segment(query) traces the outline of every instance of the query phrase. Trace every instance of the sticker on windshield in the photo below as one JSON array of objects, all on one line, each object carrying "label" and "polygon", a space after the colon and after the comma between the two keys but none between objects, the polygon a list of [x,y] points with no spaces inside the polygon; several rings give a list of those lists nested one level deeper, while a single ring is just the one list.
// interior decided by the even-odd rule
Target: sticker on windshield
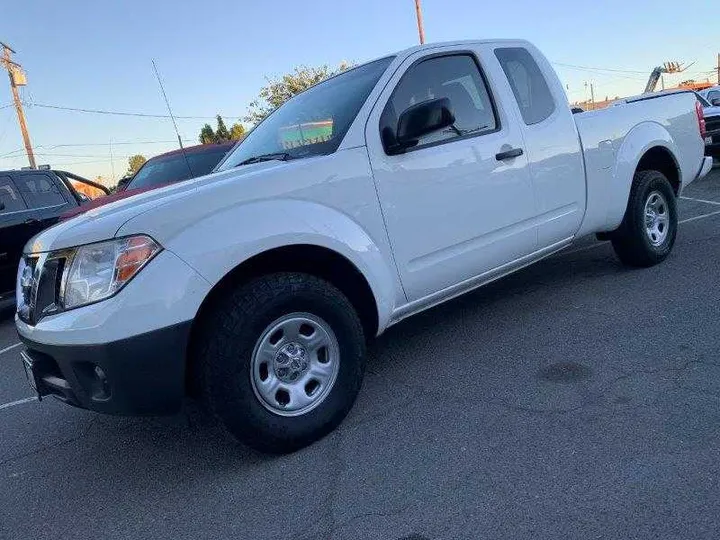
[{"label": "sticker on windshield", "polygon": [[280,128],[280,141],[284,149],[289,149],[314,144],[326,142],[332,138],[333,134],[333,119],[321,121],[302,123]]}]

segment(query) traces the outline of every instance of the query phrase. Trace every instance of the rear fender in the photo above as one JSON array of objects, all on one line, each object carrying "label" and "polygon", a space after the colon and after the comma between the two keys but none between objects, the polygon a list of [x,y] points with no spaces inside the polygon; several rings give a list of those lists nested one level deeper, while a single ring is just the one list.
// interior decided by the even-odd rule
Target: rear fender
[{"label": "rear fender", "polygon": [[[606,218],[607,226],[606,230],[615,230],[621,223],[627,207],[631,188],[636,170],[640,161],[647,151],[655,147],[662,147],[669,151],[677,167],[677,160],[678,150],[669,132],[661,124],[654,122],[644,122],[634,127],[623,140],[621,145],[616,154],[616,163],[613,178],[613,185],[609,190],[609,198]],[[682,173],[678,168],[681,183],[683,182]]]}]

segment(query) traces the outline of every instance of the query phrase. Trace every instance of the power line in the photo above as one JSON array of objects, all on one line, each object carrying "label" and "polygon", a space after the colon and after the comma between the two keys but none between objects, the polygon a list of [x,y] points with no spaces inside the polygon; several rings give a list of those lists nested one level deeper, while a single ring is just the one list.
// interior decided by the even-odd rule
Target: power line
[{"label": "power line", "polygon": [[[51,109],[85,113],[123,116],[153,118],[172,118],[168,115],[164,115],[144,113],[106,110],[102,109],[94,109],[78,108],[55,105],[35,103],[33,103],[28,106]],[[175,118],[184,119],[213,119],[217,116],[175,116]],[[239,118],[241,115],[220,115],[224,117],[235,118]]]},{"label": "power line", "polygon": [[[35,155],[50,157],[77,157],[82,158],[109,157],[105,154],[69,154],[46,152],[36,152]],[[126,158],[130,157],[130,155],[115,155],[115,158]],[[9,156],[12,157],[20,157],[18,156]]]},{"label": "power line", "polygon": [[107,159],[99,160],[80,161],[74,162],[58,162],[54,164],[54,168],[58,168],[69,165],[91,164],[98,163],[107,163],[111,160]]},{"label": "power line", "polygon": [[646,70],[641,71],[637,70],[622,70],[610,68],[603,68],[583,66],[576,65],[557,62],[551,62],[552,64],[565,67],[578,69],[590,71],[605,71],[621,73],[625,73],[644,74],[649,72]]},{"label": "power line", "polygon": [[[177,140],[160,140],[156,141],[126,141],[107,143],[71,143],[48,146],[39,146],[39,147],[51,149],[66,147],[76,147],[99,146],[109,146],[111,143],[113,146],[120,145],[128,145],[151,144],[164,144],[175,143]],[[189,142],[194,139],[183,139],[184,142]]]},{"label": "power line", "polygon": [[[37,145],[36,148],[40,149],[53,150],[57,148],[80,147],[103,146],[109,146],[111,143],[66,143],[68,144],[48,145]],[[137,145],[160,144],[174,144],[176,140],[157,140],[153,141],[141,140],[136,141],[127,141],[113,142],[112,145]],[[19,148],[0,155],[0,158],[13,155],[24,151],[24,148]],[[190,142],[195,139],[182,139],[186,142]]]}]

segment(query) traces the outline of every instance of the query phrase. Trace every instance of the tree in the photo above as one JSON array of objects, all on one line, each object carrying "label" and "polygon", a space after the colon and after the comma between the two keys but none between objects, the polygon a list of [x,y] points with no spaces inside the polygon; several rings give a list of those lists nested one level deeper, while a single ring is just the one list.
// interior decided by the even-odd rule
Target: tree
[{"label": "tree", "polygon": [[143,155],[133,155],[128,158],[128,169],[124,176],[132,176],[137,173],[137,172],[147,160]]},{"label": "tree", "polygon": [[234,123],[229,131],[228,130],[221,116],[216,115],[217,126],[215,130],[208,124],[204,125],[200,132],[199,138],[200,144],[216,144],[238,140],[244,137],[245,129],[243,125],[239,123]]},{"label": "tree", "polygon": [[215,131],[215,138],[217,143],[225,142],[230,140],[230,134],[221,116],[218,114],[216,117],[217,123],[217,127]]},{"label": "tree", "polygon": [[230,133],[230,140],[235,141],[243,139],[245,135],[245,129],[243,125],[239,123],[235,123],[231,126]]},{"label": "tree", "polygon": [[201,144],[213,144],[215,141],[215,134],[212,128],[209,124],[205,124],[201,130],[199,140]]},{"label": "tree", "polygon": [[344,62],[339,65],[337,69],[333,69],[326,65],[316,67],[298,66],[292,72],[283,76],[279,79],[266,79],[268,84],[261,88],[258,98],[250,103],[248,112],[244,120],[254,125],[258,123],[270,113],[292,97],[312,86],[328,78],[349,68],[350,64]]}]

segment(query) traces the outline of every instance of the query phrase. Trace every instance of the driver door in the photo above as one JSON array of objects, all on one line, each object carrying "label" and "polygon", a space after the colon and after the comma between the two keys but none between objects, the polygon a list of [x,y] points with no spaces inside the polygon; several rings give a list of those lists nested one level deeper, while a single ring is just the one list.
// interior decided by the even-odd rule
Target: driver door
[{"label": "driver door", "polygon": [[[471,286],[475,278],[533,252],[537,245],[537,226],[535,222],[535,199],[526,157],[522,152],[523,140],[512,111],[498,99],[499,93],[484,75],[481,51],[451,47],[440,50],[424,51],[409,58],[398,70],[380,98],[366,126],[366,136],[372,168],[390,240],[408,300],[412,301],[424,298],[459,284]],[[455,120],[454,126],[421,137],[417,145],[398,155],[389,155],[383,144],[396,128],[398,119],[404,110],[420,102],[448,97]]]}]

